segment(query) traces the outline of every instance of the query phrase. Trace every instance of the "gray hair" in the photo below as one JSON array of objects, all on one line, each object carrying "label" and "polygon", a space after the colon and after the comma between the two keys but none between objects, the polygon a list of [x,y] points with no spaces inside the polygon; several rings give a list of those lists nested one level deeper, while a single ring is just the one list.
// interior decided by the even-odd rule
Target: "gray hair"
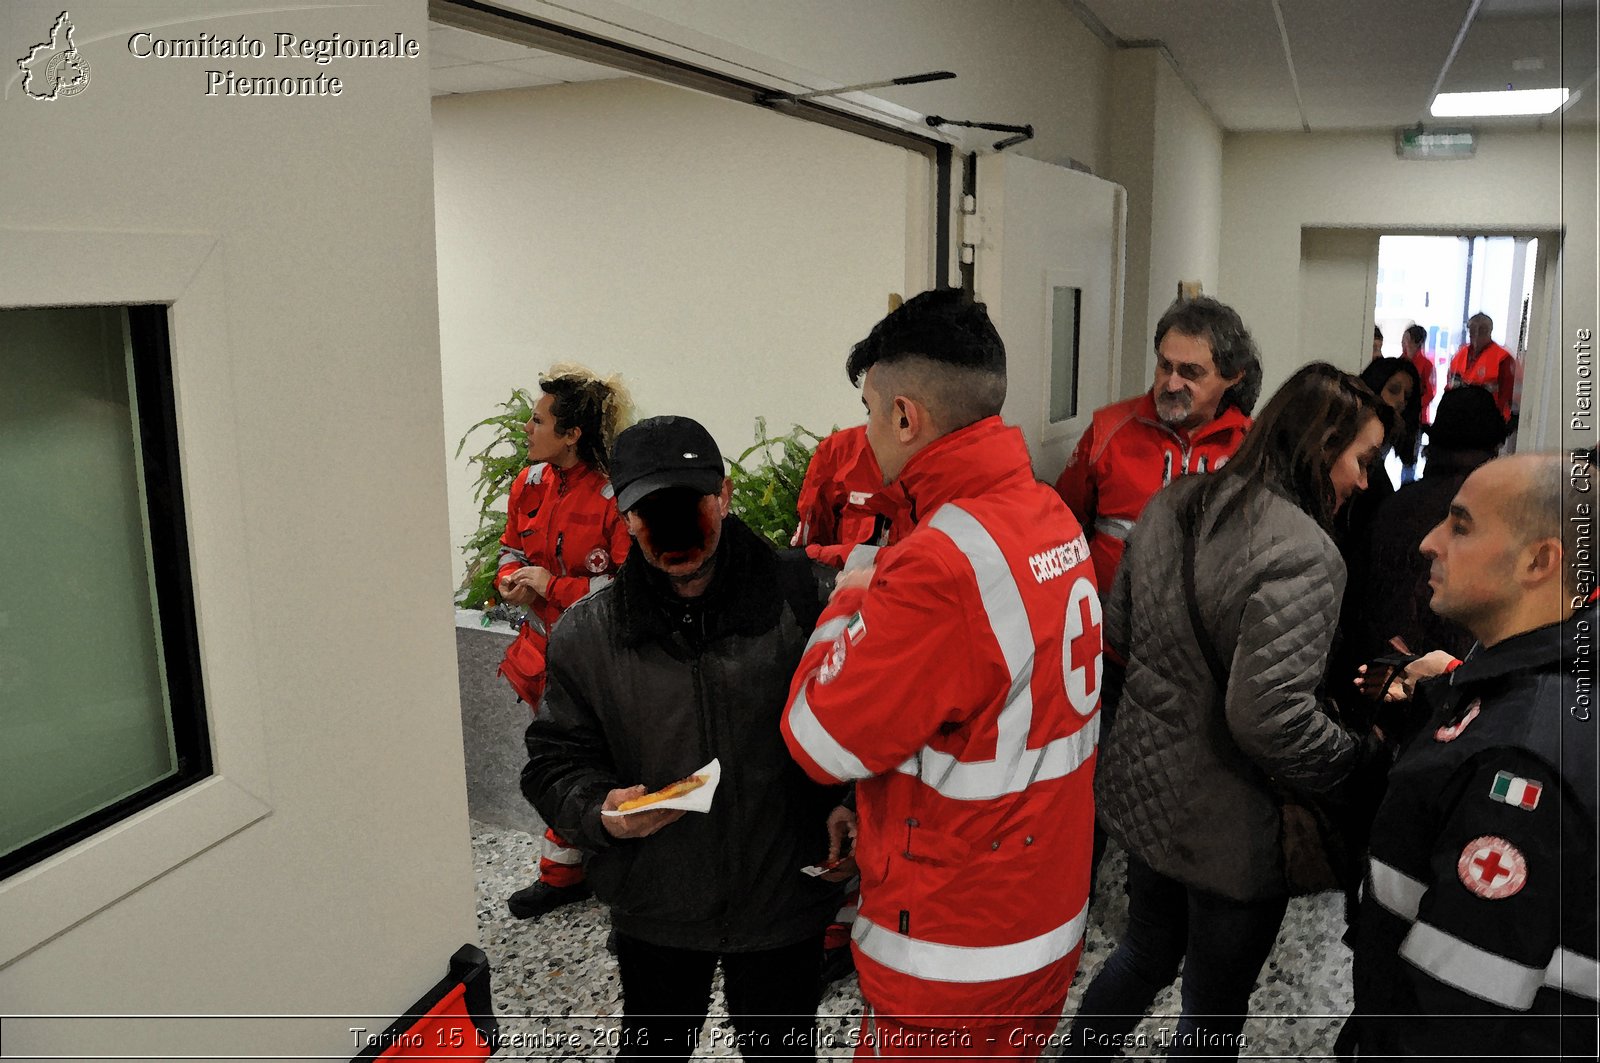
[{"label": "gray hair", "polygon": [[1251,414],[1260,395],[1263,374],[1257,346],[1236,311],[1215,299],[1200,296],[1190,300],[1180,300],[1171,305],[1158,322],[1154,338],[1154,349],[1158,352],[1166,332],[1174,330],[1183,335],[1204,340],[1210,348],[1217,372],[1225,378],[1243,374],[1239,381],[1228,388],[1219,404],[1219,414],[1230,402],[1247,415]]}]

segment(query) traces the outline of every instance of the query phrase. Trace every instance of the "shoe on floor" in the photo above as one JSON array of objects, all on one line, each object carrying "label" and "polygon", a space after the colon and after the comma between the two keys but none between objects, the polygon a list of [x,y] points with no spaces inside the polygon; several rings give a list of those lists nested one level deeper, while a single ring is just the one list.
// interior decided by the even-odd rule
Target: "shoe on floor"
[{"label": "shoe on floor", "polygon": [[824,989],[833,983],[855,972],[855,967],[851,947],[847,944],[838,948],[824,949],[821,971],[821,984]]},{"label": "shoe on floor", "polygon": [[568,887],[555,887],[540,881],[513,893],[507,903],[511,915],[519,919],[533,919],[538,918],[563,905],[587,899],[593,894],[587,880]]}]

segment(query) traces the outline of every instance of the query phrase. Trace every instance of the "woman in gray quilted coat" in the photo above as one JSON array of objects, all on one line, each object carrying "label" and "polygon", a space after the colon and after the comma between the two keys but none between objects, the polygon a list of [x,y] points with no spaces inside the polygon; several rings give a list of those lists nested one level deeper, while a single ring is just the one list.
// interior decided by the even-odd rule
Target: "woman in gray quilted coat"
[{"label": "woman in gray quilted coat", "polygon": [[[1236,1056],[1250,993],[1276,937],[1288,899],[1273,783],[1316,794],[1338,786],[1362,755],[1362,744],[1325,712],[1319,693],[1345,581],[1345,567],[1328,531],[1339,508],[1361,489],[1386,440],[1377,400],[1357,379],[1321,362],[1301,368],[1270,400],[1235,457],[1215,475],[1184,477],[1153,497],[1132,533],[1105,610],[1107,657],[1126,661],[1125,693],[1110,733],[1102,741],[1095,788],[1100,822],[1128,853],[1129,923],[1123,939],[1089,987],[1076,1018],[1069,1057],[1108,1056],[1128,1040],[1140,1016],[1183,967],[1182,1014],[1170,1055]],[[1185,534],[1195,535],[1194,602],[1226,683],[1220,691],[1194,628],[1182,577]]]}]

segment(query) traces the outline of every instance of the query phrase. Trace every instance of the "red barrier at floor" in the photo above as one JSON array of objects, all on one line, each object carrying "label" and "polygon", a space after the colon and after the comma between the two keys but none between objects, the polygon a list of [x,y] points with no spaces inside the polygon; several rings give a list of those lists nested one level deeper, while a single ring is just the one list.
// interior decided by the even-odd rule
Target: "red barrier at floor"
[{"label": "red barrier at floor", "polygon": [[377,1057],[382,1060],[431,1058],[484,1060],[492,1053],[488,1042],[480,1044],[479,1032],[465,1006],[465,985],[458,985]]},{"label": "red barrier at floor", "polygon": [[450,960],[450,973],[382,1033],[371,1039],[370,1046],[353,1060],[399,1060],[448,1059],[485,1060],[497,1049],[498,1023],[492,1011],[487,956],[473,945],[463,945]]}]

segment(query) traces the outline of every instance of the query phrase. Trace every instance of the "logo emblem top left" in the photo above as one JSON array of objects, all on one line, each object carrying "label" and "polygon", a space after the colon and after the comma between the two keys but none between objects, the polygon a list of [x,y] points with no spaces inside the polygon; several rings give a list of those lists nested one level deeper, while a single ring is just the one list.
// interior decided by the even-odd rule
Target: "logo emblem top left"
[{"label": "logo emblem top left", "polygon": [[33,99],[51,101],[77,95],[87,88],[90,78],[90,67],[73,42],[74,26],[67,11],[63,11],[51,27],[49,39],[33,46],[16,63],[23,74],[22,87],[25,95]]}]

